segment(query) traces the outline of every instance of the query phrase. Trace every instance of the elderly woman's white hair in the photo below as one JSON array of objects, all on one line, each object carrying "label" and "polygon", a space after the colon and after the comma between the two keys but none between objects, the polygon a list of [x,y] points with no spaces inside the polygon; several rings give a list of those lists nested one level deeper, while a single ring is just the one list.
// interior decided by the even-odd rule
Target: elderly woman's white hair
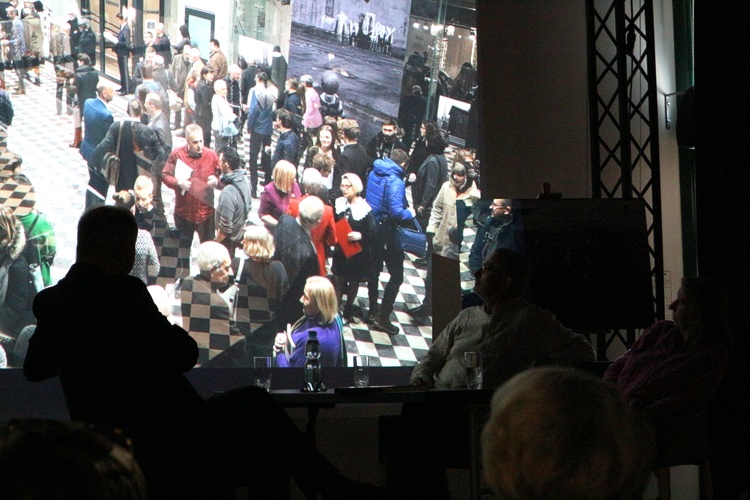
[{"label": "elderly woman's white hair", "polygon": [[363,189],[363,185],[362,181],[358,175],[351,173],[347,173],[342,175],[341,180],[347,179],[350,182],[355,193],[360,194]]},{"label": "elderly woman's white hair", "polygon": [[301,200],[299,206],[299,216],[301,224],[309,229],[318,225],[323,215],[324,207],[322,200],[316,196],[310,196]]},{"label": "elderly woman's white hair", "polygon": [[252,225],[245,228],[243,239],[243,249],[246,255],[251,258],[258,261],[270,261],[275,253],[275,249],[274,238],[265,226]]},{"label": "elderly woman's white hair", "polygon": [[202,272],[215,270],[221,266],[226,260],[230,259],[229,252],[225,246],[215,241],[206,241],[200,245],[197,259],[199,270]]},{"label": "elderly woman's white hair", "polygon": [[320,191],[323,185],[322,174],[316,168],[307,168],[303,171],[302,178],[302,188],[304,193],[313,195],[317,195]]}]

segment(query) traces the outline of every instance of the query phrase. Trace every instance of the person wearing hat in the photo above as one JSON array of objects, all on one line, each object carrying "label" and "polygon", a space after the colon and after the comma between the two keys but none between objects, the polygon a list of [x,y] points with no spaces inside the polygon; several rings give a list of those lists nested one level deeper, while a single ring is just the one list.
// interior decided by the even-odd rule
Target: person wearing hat
[{"label": "person wearing hat", "polygon": [[427,100],[422,91],[420,85],[414,85],[410,93],[404,94],[401,100],[397,122],[403,127],[404,132],[403,143],[410,149],[414,140],[420,135],[419,126],[425,117],[427,106]]},{"label": "person wearing hat", "polygon": [[303,117],[303,124],[307,132],[311,135],[315,135],[318,128],[322,125],[323,121],[322,115],[320,111],[321,104],[319,94],[313,87],[313,78],[309,75],[304,75],[300,78],[300,82],[305,85],[305,111]]}]

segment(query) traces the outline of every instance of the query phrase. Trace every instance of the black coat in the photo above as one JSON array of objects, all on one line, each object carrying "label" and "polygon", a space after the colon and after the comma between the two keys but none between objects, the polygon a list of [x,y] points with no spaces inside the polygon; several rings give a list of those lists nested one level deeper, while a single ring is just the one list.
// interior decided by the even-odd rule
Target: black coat
[{"label": "black coat", "polygon": [[423,207],[427,210],[431,209],[434,201],[441,187],[448,178],[447,160],[444,154],[438,155],[430,155],[418,169],[416,181],[412,187],[412,199],[414,207]]},{"label": "black coat", "polygon": [[[363,146],[357,143],[348,145],[344,147],[336,163],[333,174],[334,175],[331,193],[331,201],[343,195],[342,194],[339,186],[342,174],[351,173],[358,175],[364,186],[367,181],[367,176],[372,167],[373,159],[367,152]],[[364,197],[366,193],[364,189],[360,195]]]},{"label": "black coat", "polygon": [[302,315],[302,307],[299,299],[302,295],[307,278],[317,275],[319,271],[318,259],[310,237],[291,215],[283,214],[280,218],[275,230],[275,238],[276,252],[273,259],[282,262],[287,273],[289,284],[289,289],[282,300],[283,305],[279,313],[280,324],[293,323]]},{"label": "black coat", "polygon": [[251,66],[244,70],[241,75],[240,87],[241,97],[241,104],[248,104],[248,98],[250,90],[256,85],[255,78],[260,69],[255,66]]},{"label": "black coat", "polygon": [[83,110],[83,105],[87,99],[92,99],[97,97],[97,93],[96,91],[99,81],[99,73],[93,66],[85,65],[81,65],[75,72],[75,83],[79,107]]},{"label": "black coat", "polygon": [[91,29],[81,30],[81,32],[78,43],[78,52],[80,53],[87,54],[91,59],[91,63],[94,64],[95,63],[96,41],[96,36]]}]

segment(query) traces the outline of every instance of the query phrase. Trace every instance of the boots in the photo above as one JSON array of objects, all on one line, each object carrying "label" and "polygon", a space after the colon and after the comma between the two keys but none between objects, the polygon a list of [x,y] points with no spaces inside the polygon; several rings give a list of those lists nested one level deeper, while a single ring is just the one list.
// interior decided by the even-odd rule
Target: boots
[{"label": "boots", "polygon": [[370,300],[370,307],[367,315],[365,318],[365,322],[369,325],[373,325],[379,308],[378,305],[377,300]]},{"label": "boots", "polygon": [[80,145],[82,141],[82,128],[80,127],[76,127],[75,129],[75,133],[74,140],[70,145],[69,143],[69,147],[74,148],[80,148]]},{"label": "boots", "polygon": [[394,335],[399,334],[400,331],[398,326],[391,323],[390,318],[391,313],[394,307],[390,306],[381,305],[374,319],[374,327],[385,332],[390,335]]}]

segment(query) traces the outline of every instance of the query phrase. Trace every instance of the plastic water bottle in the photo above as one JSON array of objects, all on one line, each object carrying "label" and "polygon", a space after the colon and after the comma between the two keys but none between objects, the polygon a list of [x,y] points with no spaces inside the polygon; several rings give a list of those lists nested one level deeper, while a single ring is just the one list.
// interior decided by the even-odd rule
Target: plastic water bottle
[{"label": "plastic water bottle", "polygon": [[316,392],[320,390],[321,383],[320,368],[320,344],[317,337],[317,331],[311,330],[308,335],[305,353],[306,357],[305,368],[305,388],[309,391]]}]

